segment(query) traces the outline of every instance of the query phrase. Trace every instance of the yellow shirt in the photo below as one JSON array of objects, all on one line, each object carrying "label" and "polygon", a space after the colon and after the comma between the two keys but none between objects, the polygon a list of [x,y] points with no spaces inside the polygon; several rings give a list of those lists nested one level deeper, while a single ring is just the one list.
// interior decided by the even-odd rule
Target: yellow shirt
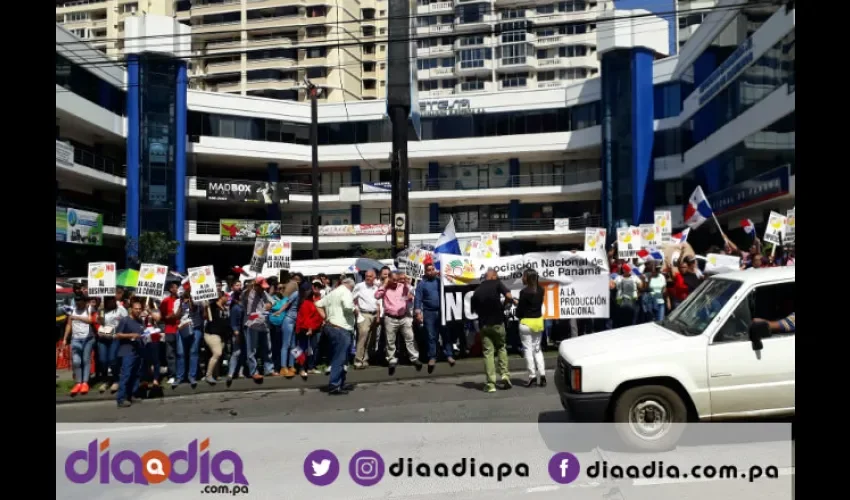
[{"label": "yellow shirt", "polygon": [[351,331],[355,329],[354,305],[352,292],[345,286],[341,285],[330,292],[324,297],[315,303],[316,306],[324,309],[326,316],[326,321],[331,325]]}]

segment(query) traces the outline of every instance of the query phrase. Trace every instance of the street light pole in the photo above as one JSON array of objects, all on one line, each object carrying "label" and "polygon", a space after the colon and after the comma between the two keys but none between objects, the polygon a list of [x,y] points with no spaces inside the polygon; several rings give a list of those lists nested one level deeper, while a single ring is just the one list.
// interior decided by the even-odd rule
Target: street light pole
[{"label": "street light pole", "polygon": [[307,80],[306,82],[307,90],[311,103],[311,114],[310,137],[312,157],[311,184],[312,205],[311,212],[312,259],[319,259],[319,184],[318,141],[318,110],[317,99],[321,89]]}]

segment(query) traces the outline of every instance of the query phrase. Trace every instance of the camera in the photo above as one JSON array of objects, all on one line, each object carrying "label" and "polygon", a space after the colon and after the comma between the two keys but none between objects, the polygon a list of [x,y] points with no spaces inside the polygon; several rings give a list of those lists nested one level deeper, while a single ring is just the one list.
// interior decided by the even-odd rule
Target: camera
[{"label": "camera", "polygon": [[355,475],[358,479],[365,480],[372,480],[377,478],[379,474],[377,458],[371,457],[359,457],[355,463]]}]

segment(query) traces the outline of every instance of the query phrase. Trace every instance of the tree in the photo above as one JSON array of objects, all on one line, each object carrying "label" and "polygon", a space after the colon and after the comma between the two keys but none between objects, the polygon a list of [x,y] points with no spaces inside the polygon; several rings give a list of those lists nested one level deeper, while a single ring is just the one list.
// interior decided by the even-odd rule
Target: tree
[{"label": "tree", "polygon": [[391,249],[386,249],[366,248],[363,254],[364,257],[376,260],[380,260],[392,258],[392,253]]},{"label": "tree", "polygon": [[168,238],[167,234],[160,232],[142,232],[138,239],[128,238],[127,243],[127,251],[129,255],[135,253],[136,257],[136,265],[141,262],[168,265],[171,257],[176,253],[179,247],[179,242]]}]

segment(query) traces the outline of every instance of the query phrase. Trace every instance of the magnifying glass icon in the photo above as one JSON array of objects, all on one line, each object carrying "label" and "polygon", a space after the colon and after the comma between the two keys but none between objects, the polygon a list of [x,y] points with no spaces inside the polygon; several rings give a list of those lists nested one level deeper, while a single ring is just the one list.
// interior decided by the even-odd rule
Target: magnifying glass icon
[{"label": "magnifying glass icon", "polygon": [[157,475],[162,476],[166,475],[163,469],[163,464],[161,460],[153,458],[147,461],[146,468],[148,473],[152,475]]}]

